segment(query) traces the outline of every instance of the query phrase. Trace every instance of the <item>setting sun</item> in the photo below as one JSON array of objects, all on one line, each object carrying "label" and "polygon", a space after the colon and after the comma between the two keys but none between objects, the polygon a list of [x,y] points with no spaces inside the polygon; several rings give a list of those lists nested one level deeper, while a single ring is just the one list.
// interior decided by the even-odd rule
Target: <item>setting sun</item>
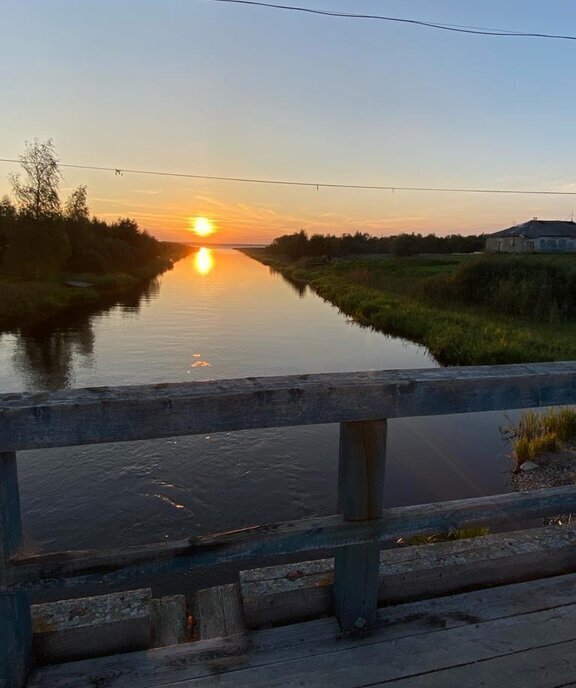
[{"label": "setting sun", "polygon": [[215,229],[213,223],[208,218],[204,217],[196,217],[191,219],[190,223],[191,225],[191,230],[199,236],[204,237],[208,236],[214,233]]}]

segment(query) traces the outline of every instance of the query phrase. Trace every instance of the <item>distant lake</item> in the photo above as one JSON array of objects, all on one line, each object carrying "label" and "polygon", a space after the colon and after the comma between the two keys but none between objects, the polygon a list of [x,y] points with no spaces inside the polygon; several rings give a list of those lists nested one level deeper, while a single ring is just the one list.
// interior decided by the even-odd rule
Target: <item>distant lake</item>
[{"label": "distant lake", "polygon": [[[437,367],[426,348],[358,326],[305,287],[292,284],[268,268],[232,249],[203,249],[176,263],[174,269],[109,309],[81,317],[73,317],[17,335],[0,335],[0,379],[2,392],[303,373]],[[26,542],[28,551],[93,547],[115,547],[335,512],[338,453],[338,427],[330,425],[229,433],[141,442],[24,452],[19,453],[19,470]],[[392,506],[485,495],[508,491],[509,470],[508,445],[502,441],[498,427],[506,421],[502,412],[390,421],[385,503]]]}]

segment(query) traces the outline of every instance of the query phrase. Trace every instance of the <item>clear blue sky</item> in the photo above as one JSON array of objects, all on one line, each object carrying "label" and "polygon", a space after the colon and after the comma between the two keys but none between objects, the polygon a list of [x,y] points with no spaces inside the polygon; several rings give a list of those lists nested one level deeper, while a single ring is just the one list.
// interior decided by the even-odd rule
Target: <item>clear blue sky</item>
[{"label": "clear blue sky", "polygon": [[[0,157],[16,157],[27,139],[53,137],[63,162],[223,175],[394,185],[424,185],[576,190],[576,42],[462,35],[397,24],[329,18],[197,0],[3,0],[0,60],[4,68],[0,114]],[[220,241],[264,241],[280,233],[301,229],[341,232],[358,228],[385,234],[400,230],[466,232],[499,228],[533,217],[569,218],[576,198],[498,197],[391,192],[309,190],[65,171],[64,191],[86,182],[92,209],[100,216],[131,215],[160,237],[184,239],[188,216],[206,215],[218,224]],[[457,24],[576,34],[576,4],[565,0],[483,0],[285,0],[313,8],[383,14]],[[0,193],[10,190],[5,176],[15,168],[1,164]]]}]

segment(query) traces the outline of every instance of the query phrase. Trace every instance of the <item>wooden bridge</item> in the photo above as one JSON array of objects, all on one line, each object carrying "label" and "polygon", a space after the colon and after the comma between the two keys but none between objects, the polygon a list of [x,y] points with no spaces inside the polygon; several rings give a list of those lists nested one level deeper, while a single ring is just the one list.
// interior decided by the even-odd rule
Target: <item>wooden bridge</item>
[{"label": "wooden bridge", "polygon": [[[75,687],[228,686],[325,686],[348,688],[392,684],[399,688],[454,685],[576,686],[576,535],[571,526],[476,538],[473,542],[409,547],[411,559],[399,563],[398,550],[385,549],[399,538],[444,532],[471,526],[509,524],[576,511],[575,486],[384,510],[382,502],[386,448],[386,419],[568,404],[576,403],[576,363],[563,363],[254,378],[196,383],[72,390],[49,393],[0,395],[0,687]],[[338,514],[150,545],[108,550],[54,552],[30,556],[19,551],[22,542],[16,451],[23,450],[320,423],[340,423]],[[335,552],[335,560],[303,564],[292,577],[279,569],[244,577],[243,590],[265,588],[271,596],[251,615],[266,624],[265,606],[270,610],[268,629],[246,630],[242,619],[228,623],[228,594],[237,586],[222,587],[200,600],[200,639],[163,648],[42,667],[35,663],[29,593],[69,585],[121,583],[147,575],[236,562],[270,561],[289,555],[308,561],[327,549]],[[298,594],[269,590],[273,577],[296,584]],[[314,610],[325,617],[294,624],[289,617],[310,616]],[[275,600],[284,599],[284,616],[274,617]],[[418,586],[411,573],[419,568]],[[464,593],[458,591],[496,586]]]}]

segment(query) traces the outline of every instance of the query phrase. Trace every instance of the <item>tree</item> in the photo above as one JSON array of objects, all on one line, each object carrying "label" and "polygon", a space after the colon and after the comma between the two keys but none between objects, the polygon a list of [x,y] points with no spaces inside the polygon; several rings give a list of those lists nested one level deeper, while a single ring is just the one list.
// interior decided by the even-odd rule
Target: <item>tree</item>
[{"label": "tree", "polygon": [[89,209],[87,203],[87,189],[86,185],[81,185],[74,189],[71,193],[65,204],[65,216],[66,218],[75,222],[85,222],[89,220]]},{"label": "tree", "polygon": [[2,267],[3,271],[10,274],[16,274],[22,277],[34,280],[46,279],[61,271],[70,255],[70,242],[67,234],[58,223],[54,223],[47,234],[45,224],[41,222],[25,222],[18,221],[13,231],[10,232],[4,253]]},{"label": "tree", "polygon": [[20,158],[25,177],[22,182],[19,174],[11,175],[11,180],[15,197],[18,203],[20,213],[38,219],[47,219],[60,215],[59,187],[61,176],[52,139],[45,141],[35,140],[31,143],[26,141],[24,154]]},{"label": "tree", "polygon": [[16,209],[10,198],[5,194],[0,201],[0,223],[3,221],[12,221],[16,217],[17,213]]},{"label": "tree", "polygon": [[393,238],[391,244],[391,253],[394,255],[399,257],[404,256],[409,256],[417,253],[416,241],[417,237],[413,234],[402,233]]},{"label": "tree", "polygon": [[17,214],[15,206],[7,195],[4,195],[0,201],[0,265],[3,262],[5,253],[9,243],[9,235],[15,223]]}]

